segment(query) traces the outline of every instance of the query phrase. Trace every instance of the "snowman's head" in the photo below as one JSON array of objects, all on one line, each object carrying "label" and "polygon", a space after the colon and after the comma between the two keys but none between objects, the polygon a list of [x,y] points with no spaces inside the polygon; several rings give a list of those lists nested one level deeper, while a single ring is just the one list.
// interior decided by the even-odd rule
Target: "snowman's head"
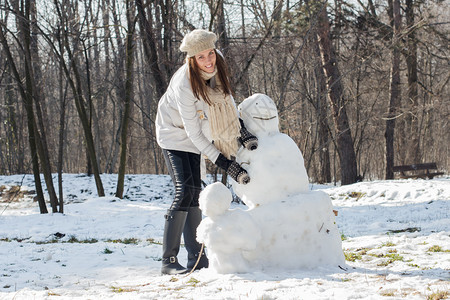
[{"label": "snowman's head", "polygon": [[256,135],[264,134],[277,133],[279,132],[279,122],[277,110],[276,106],[274,102],[271,98],[264,94],[254,94],[243,101],[238,107],[241,119],[243,120],[246,127],[250,132]]},{"label": "snowman's head", "polygon": [[219,216],[224,214],[229,208],[230,204],[232,201],[232,195],[229,189],[225,185],[220,182],[216,182],[209,185],[200,193],[199,200],[199,205],[204,215],[209,217],[213,219]]}]

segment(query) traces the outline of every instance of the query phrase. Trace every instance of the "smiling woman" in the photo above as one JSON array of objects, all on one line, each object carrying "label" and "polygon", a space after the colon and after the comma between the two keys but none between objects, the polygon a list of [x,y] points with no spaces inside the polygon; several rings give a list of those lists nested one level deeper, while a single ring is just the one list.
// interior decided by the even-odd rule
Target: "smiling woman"
[{"label": "smiling woman", "polygon": [[[257,139],[246,131],[239,119],[228,77],[227,67],[222,55],[215,50],[216,34],[202,29],[198,29],[186,34],[179,49],[187,54],[186,62],[173,76],[167,90],[159,102],[156,120],[156,131],[158,144],[162,148],[167,167],[175,187],[175,197],[166,215],[163,244],[162,274],[176,274],[185,273],[194,268],[199,255],[200,259],[196,269],[208,267],[209,263],[201,246],[196,239],[196,230],[202,218],[198,200],[201,185],[200,170],[201,154],[203,154],[218,166],[225,170],[236,181],[241,184],[247,184],[250,180],[246,170],[233,160],[239,147],[238,138],[243,141],[244,146],[251,141],[253,151],[257,146]],[[187,269],[180,265],[177,258],[182,233],[188,254]]]}]

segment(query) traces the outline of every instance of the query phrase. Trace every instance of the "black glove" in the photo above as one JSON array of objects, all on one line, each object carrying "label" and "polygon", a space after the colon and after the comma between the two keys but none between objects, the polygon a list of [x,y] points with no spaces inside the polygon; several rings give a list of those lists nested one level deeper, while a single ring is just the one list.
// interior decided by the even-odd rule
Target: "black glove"
[{"label": "black glove", "polygon": [[246,170],[241,167],[237,162],[227,159],[223,154],[219,154],[219,155],[215,163],[216,165],[225,170],[230,177],[234,180],[240,184],[246,184],[250,182],[250,178]]},{"label": "black glove", "polygon": [[241,136],[241,137],[238,138],[240,142],[247,150],[251,150],[252,151],[257,149],[258,145],[258,141],[257,137],[251,134],[246,128],[242,119],[239,119],[241,126],[240,132]]}]

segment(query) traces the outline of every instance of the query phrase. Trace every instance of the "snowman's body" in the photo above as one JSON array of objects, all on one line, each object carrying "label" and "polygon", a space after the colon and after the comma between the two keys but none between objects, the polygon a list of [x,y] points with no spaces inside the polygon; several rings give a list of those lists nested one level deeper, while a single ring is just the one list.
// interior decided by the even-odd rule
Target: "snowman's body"
[{"label": "snowman's body", "polygon": [[[210,267],[220,273],[233,273],[260,270],[310,268],[323,265],[332,266],[345,265],[345,260],[342,252],[340,235],[336,226],[330,198],[327,194],[321,191],[309,191],[307,175],[302,155],[294,141],[288,136],[278,131],[278,117],[275,104],[267,95],[257,94],[246,99],[239,107],[240,114],[248,130],[258,137],[258,148],[252,152],[242,147],[236,159],[248,172],[251,179],[248,185],[233,184],[234,191],[248,206],[249,210],[227,209],[230,201],[216,195],[219,189],[222,195],[226,192],[217,184],[207,187],[200,197],[202,212],[209,217],[203,220],[198,229],[198,240],[205,243],[212,263]],[[220,198],[221,204],[213,203]],[[231,199],[231,192],[226,198]]]},{"label": "snowman's body", "polygon": [[303,156],[294,141],[288,136],[279,132],[278,125],[279,121],[276,107],[272,100],[268,96],[261,94],[256,94],[244,100],[238,107],[240,115],[249,131],[258,137],[258,149],[255,151],[250,151],[243,147],[239,151],[236,159],[250,174],[251,180],[249,184],[245,185],[234,184],[233,188],[236,194],[251,208],[293,195],[308,191],[308,178],[304,164]]},{"label": "snowman's body", "polygon": [[[236,161],[242,165],[247,171],[251,179],[249,184],[241,185],[233,182],[233,188],[235,192],[242,200],[247,205],[251,208],[269,203],[289,196],[308,191],[309,187],[308,180],[304,166],[303,158],[300,151],[292,139],[288,136],[282,133],[278,133],[273,135],[258,136],[258,149],[255,151],[250,151],[242,147],[237,156]],[[297,155],[291,159],[286,159],[287,155],[294,153]]]}]

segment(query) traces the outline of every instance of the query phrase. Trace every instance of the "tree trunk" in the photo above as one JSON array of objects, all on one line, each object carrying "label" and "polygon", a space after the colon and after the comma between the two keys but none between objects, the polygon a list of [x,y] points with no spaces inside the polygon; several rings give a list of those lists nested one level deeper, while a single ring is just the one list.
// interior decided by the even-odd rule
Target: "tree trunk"
[{"label": "tree trunk", "polygon": [[138,13],[140,31],[141,33],[141,37],[143,41],[144,53],[151,71],[151,73],[155,82],[156,96],[159,100],[165,92],[167,85],[165,78],[162,72],[159,67],[158,54],[155,40],[153,35],[152,20],[147,19],[142,3],[142,0],[136,0],[136,5]]},{"label": "tree trunk", "polygon": [[[110,25],[110,11],[109,0],[102,0],[102,23],[104,32],[103,39],[103,54],[105,58],[104,61],[104,72],[102,82],[107,82],[111,80],[111,67],[110,40],[111,36]],[[98,139],[100,140],[101,148],[101,153],[106,153],[109,151],[109,147],[107,145],[108,138],[107,131],[108,126],[107,113],[107,106],[109,98],[108,91],[106,86],[100,87],[101,92],[101,96],[100,103],[98,111],[99,118],[99,122]],[[108,157],[107,155],[104,155],[103,171],[106,172],[109,164]]]},{"label": "tree trunk", "polygon": [[386,143],[385,156],[386,162],[385,179],[393,179],[394,177],[393,169],[394,163],[394,150],[395,128],[396,117],[400,101],[400,52],[399,37],[401,28],[400,4],[400,0],[389,0],[389,3],[392,8],[392,17],[391,15],[394,31],[392,39],[393,43],[391,69],[390,96],[388,116],[386,122],[385,139]]},{"label": "tree trunk", "polygon": [[123,197],[124,183],[125,171],[126,167],[127,145],[128,128],[130,113],[130,108],[133,97],[133,83],[134,75],[133,77],[134,57],[134,37],[135,21],[134,10],[132,7],[131,0],[127,0],[127,23],[126,52],[126,75],[125,88],[124,108],[121,132],[121,146],[119,167],[118,180],[115,196],[122,199]]},{"label": "tree trunk", "polygon": [[332,107],[334,123],[335,123],[337,144],[340,163],[341,185],[350,184],[356,182],[357,178],[357,171],[356,158],[353,146],[353,142],[345,105],[345,100],[343,94],[343,87],[339,70],[335,54],[330,38],[330,26],[327,14],[326,7],[324,7],[319,14],[317,39],[321,55],[322,65],[326,78],[326,83],[328,91],[328,98]]},{"label": "tree trunk", "polygon": [[[83,51],[85,63],[86,76],[85,81],[86,85],[85,92],[87,103],[87,114],[89,130],[92,135],[92,121],[94,113],[93,109],[92,98],[91,87],[91,83],[90,66],[89,59],[86,47],[83,41]],[[87,151],[86,155],[87,155],[86,159],[87,163],[86,169],[88,177],[92,175],[92,168],[93,168],[91,160],[89,155],[89,151]],[[94,138],[93,141],[95,153],[97,153],[97,149],[95,141],[94,142]],[[99,160],[97,160],[97,163],[100,164]]]},{"label": "tree trunk", "polygon": [[[246,98],[250,96],[251,91],[249,87],[249,77],[248,70],[246,70],[241,74],[241,78],[236,82],[236,89],[238,93],[239,91],[243,98]],[[241,25],[242,35],[242,41],[244,45],[247,44],[246,32],[245,27],[246,27],[245,18],[244,5],[243,0],[240,0]],[[248,52],[247,47],[244,47],[243,52],[242,59],[248,57]]]},{"label": "tree trunk", "polygon": [[[36,196],[40,209],[40,213],[48,213],[48,211],[45,202],[40,176],[38,156],[36,147],[35,122],[33,108],[33,97],[32,99],[33,92],[30,77],[31,69],[29,65],[25,62],[25,81],[26,85],[25,88],[21,80],[21,77],[18,71],[5,36],[4,37],[3,29],[1,26],[0,31],[0,42],[3,46],[5,52],[10,66],[17,83],[19,91],[24,102],[27,118],[28,134],[28,138],[30,149],[36,192],[37,196]],[[29,40],[30,36],[25,35],[24,37],[25,43],[29,44]],[[25,18],[25,15],[19,15],[19,17]]]},{"label": "tree trunk", "polygon": [[[124,64],[125,60],[125,48],[120,28],[122,27],[119,12],[116,6],[118,1],[111,1],[112,6],[111,10],[114,26],[113,26],[115,37],[111,39],[113,40],[112,45],[117,44],[117,48],[116,51],[112,51],[113,57],[110,59],[115,63],[114,67],[115,71],[115,85],[118,87],[116,92],[118,100],[125,99],[124,88],[119,88],[125,86],[125,80],[124,76],[125,70]],[[122,116],[123,112],[122,101],[112,101],[113,106],[112,109],[112,115],[113,123],[110,130],[111,138],[108,157],[107,170],[108,173],[115,173],[120,150],[120,135],[122,123]]]},{"label": "tree trunk", "polygon": [[37,82],[39,79],[43,78],[41,70],[40,59],[38,52],[37,30],[36,25],[37,22],[36,17],[37,13],[35,0],[31,0],[29,4],[31,23],[31,31],[27,32],[30,34],[30,45],[25,45],[24,49],[28,54],[24,57],[30,59],[30,65],[32,69],[31,79],[32,81],[34,96],[33,94],[39,128],[36,134],[38,151],[40,158],[42,169],[48,192],[53,213],[58,212],[58,198],[55,191],[52,176],[52,171],[49,153],[49,148],[47,142],[48,138],[47,137],[41,105],[44,99],[44,94],[42,90],[42,85]]},{"label": "tree trunk", "polygon": [[3,165],[7,174],[13,174],[17,172],[20,173],[20,168],[14,168],[19,165],[21,158],[20,152],[21,152],[19,145],[20,141],[18,135],[18,128],[16,120],[16,114],[14,108],[15,97],[13,84],[11,76],[5,76],[5,100],[6,120],[5,120],[7,140],[7,145],[5,153],[6,157],[6,161]]},{"label": "tree trunk", "polygon": [[95,151],[95,147],[92,134],[91,129],[89,125],[89,120],[85,109],[81,86],[81,79],[73,56],[66,40],[66,50],[72,65],[72,68],[77,86],[73,85],[72,87],[74,90],[76,107],[83,127],[87,150],[88,155],[92,166],[97,189],[98,196],[101,197],[105,196],[103,185],[101,179]]},{"label": "tree trunk", "polygon": [[66,96],[67,82],[63,88],[64,77],[63,79],[63,71],[60,66],[59,75],[59,85],[60,107],[60,111],[59,134],[59,142],[58,153],[57,168],[58,178],[59,200],[59,212],[64,213],[63,188],[63,181],[62,177],[63,167],[63,155],[64,151],[65,131],[65,126]]},{"label": "tree trunk", "polygon": [[[327,107],[326,102],[325,93],[327,89],[325,79],[325,75],[322,68],[318,67],[317,70],[316,75],[318,83],[317,100],[318,131],[319,147],[318,151],[319,153],[319,170],[318,183],[327,183],[331,182],[330,152],[329,151],[330,137],[328,129],[327,114]],[[318,54],[320,55],[318,47],[316,47]]]},{"label": "tree trunk", "polygon": [[220,46],[220,50],[223,52],[224,56],[229,63],[231,60],[230,44],[227,33],[226,28],[225,16],[224,5],[223,0],[218,0],[217,5],[217,26],[216,31],[218,34],[218,42]]},{"label": "tree trunk", "polygon": [[408,84],[408,95],[407,108],[409,111],[407,115],[405,129],[407,132],[406,136],[408,137],[407,143],[405,146],[406,152],[406,161],[409,163],[421,163],[421,149],[419,133],[419,121],[418,114],[419,116],[418,101],[418,83],[417,60],[417,43],[415,31],[414,16],[414,6],[415,4],[413,0],[406,0],[406,24],[408,29],[407,42],[407,55],[406,59]]}]

